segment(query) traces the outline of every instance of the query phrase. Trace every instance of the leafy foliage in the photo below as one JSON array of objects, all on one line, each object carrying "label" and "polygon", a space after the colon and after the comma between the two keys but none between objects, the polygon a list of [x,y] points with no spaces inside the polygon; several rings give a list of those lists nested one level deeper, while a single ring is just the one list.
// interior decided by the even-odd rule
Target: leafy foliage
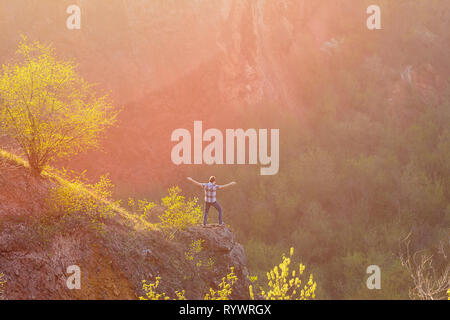
[{"label": "leafy foliage", "polygon": [[[268,281],[267,285],[269,289],[265,291],[261,286],[260,291],[256,296],[253,290],[253,285],[248,286],[251,299],[254,300],[255,298],[267,300],[306,300],[315,298],[316,283],[313,279],[312,273],[309,277],[307,283],[303,284],[301,277],[304,273],[305,267],[303,264],[299,264],[298,274],[294,271],[290,272],[289,267],[293,253],[293,248],[291,248],[289,257],[283,256],[283,260],[281,264],[272,268],[267,274]],[[221,282],[218,286],[217,290],[210,288],[208,293],[204,296],[204,300],[229,300],[231,297],[233,286],[238,279],[234,271],[234,267],[230,267],[229,273],[223,277]],[[140,297],[141,300],[166,300],[171,299],[164,293],[158,293],[157,290],[159,283],[161,277],[157,277],[155,281],[148,283],[143,279],[143,290],[145,293],[145,297]],[[178,300],[185,300],[185,290],[175,292]],[[251,277],[253,282],[257,281],[256,277]]]},{"label": "leafy foliage", "polygon": [[36,175],[40,174],[45,165],[54,159],[76,154],[92,148],[98,147],[100,133],[115,123],[117,113],[113,111],[113,107],[107,96],[96,96],[92,86],[76,73],[76,65],[71,61],[62,61],[57,58],[52,47],[38,42],[29,43],[24,36],[17,51],[22,58],[22,62],[12,65],[4,65],[0,79],[0,130],[15,140],[27,157],[30,167]]},{"label": "leafy foliage", "polygon": [[200,267],[205,266],[211,269],[214,265],[214,261],[210,256],[207,261],[205,261],[199,258],[199,254],[201,253],[203,249],[203,245],[202,244],[206,241],[202,239],[197,239],[199,240],[192,240],[188,251],[186,253],[185,251],[185,256],[186,260],[194,262],[197,267]]},{"label": "leafy foliage", "polygon": [[[166,296],[166,294],[164,293],[157,293],[156,291],[159,285],[161,277],[156,277],[155,282],[151,282],[147,283],[146,279],[142,281],[143,285],[143,291],[145,292],[145,296],[140,296],[139,299],[142,300],[170,300],[170,297]],[[183,291],[175,291],[176,299],[174,300],[186,300],[185,294],[185,290],[181,290]]]},{"label": "leafy foliage", "polygon": [[229,272],[226,276],[222,278],[222,282],[219,284],[219,288],[217,291],[211,288],[209,293],[205,295],[204,300],[229,300],[232,293],[232,288],[234,284],[237,280],[237,278],[234,272],[234,267],[231,267]]},{"label": "leafy foliage", "polygon": [[[222,281],[219,285],[219,289],[216,291],[211,288],[210,289],[209,293],[205,295],[204,300],[229,300],[232,292],[232,288],[233,284],[237,281],[237,277],[234,273],[234,267],[230,267],[230,273],[223,277]],[[159,293],[156,291],[158,287],[161,278],[156,276],[155,282],[151,282],[147,283],[147,281],[143,280],[143,291],[145,292],[145,296],[142,296],[138,299],[143,300],[171,300],[165,293]],[[180,291],[175,291],[176,299],[179,300],[185,300],[185,290]]]},{"label": "leafy foliage", "polygon": [[[221,194],[221,204],[227,208],[227,218],[245,245],[251,272],[264,279],[267,269],[277,263],[280,255],[291,244],[321,282],[315,293],[320,298],[348,299],[363,298],[406,299],[414,283],[393,253],[397,248],[399,240],[412,230],[415,238],[411,245],[413,252],[428,249],[440,257],[436,244],[447,237],[450,220],[450,107],[448,43],[448,24],[445,19],[436,19],[449,10],[449,2],[440,0],[429,2],[379,0],[383,11],[383,25],[390,27],[391,32],[380,37],[375,32],[355,31],[355,23],[361,24],[361,16],[344,18],[337,14],[332,23],[339,46],[335,52],[324,53],[317,49],[317,40],[306,33],[292,33],[296,36],[289,39],[288,50],[283,50],[283,65],[278,65],[280,86],[286,85],[290,108],[277,104],[242,108],[243,114],[233,113],[233,122],[238,126],[267,128],[278,126],[283,132],[280,155],[283,165],[276,177],[263,179],[246,167],[214,166],[216,176],[238,176],[243,187],[238,193]],[[371,264],[379,264],[383,271],[383,290],[368,290],[364,281],[366,267]],[[217,125],[229,125],[230,110],[221,106],[225,113],[210,112],[215,123],[227,120]],[[208,176],[211,166],[196,166],[196,174]],[[312,3],[308,9],[319,14],[321,5]],[[436,268],[440,273],[449,263],[436,263]],[[398,19],[406,10],[410,19]],[[287,21],[295,28],[302,28],[294,21]],[[134,113],[130,113],[130,121],[135,121]]]},{"label": "leafy foliage", "polygon": [[138,298],[141,300],[169,300],[170,298],[163,293],[162,294],[155,292],[158,287],[160,281],[160,277],[156,277],[156,278],[155,282],[151,282],[147,283],[145,279],[142,281],[143,285],[143,289],[145,293],[145,296],[142,296]]},{"label": "leafy foliage", "polygon": [[140,199],[136,201],[135,199],[129,197],[128,202],[128,206],[135,212],[140,214],[142,218],[148,218],[152,210],[152,209],[156,207],[156,203],[148,201],[144,199],[145,200]]},{"label": "leafy foliage", "polygon": [[205,242],[204,241],[203,239],[200,239],[196,240],[192,240],[191,245],[189,249],[185,254],[186,259],[192,261],[194,260],[194,256],[198,254],[203,250],[203,246],[201,245]]},{"label": "leafy foliage", "polygon": [[[294,269],[291,273],[289,267],[291,263],[291,259],[293,255],[294,249],[291,247],[289,258],[283,255],[282,262],[267,273],[267,278],[268,282],[267,284],[268,290],[260,289],[260,296],[267,300],[306,300],[315,298],[316,283],[313,279],[313,275],[311,273],[307,283],[303,285],[302,281],[299,277],[303,275],[305,268],[303,264],[299,263],[298,275]],[[253,291],[253,286],[251,284],[249,290],[251,298],[254,299],[255,295]]]},{"label": "leafy foliage", "polygon": [[169,235],[178,230],[183,230],[189,226],[197,224],[201,221],[202,213],[201,207],[198,204],[198,200],[197,198],[186,200],[184,196],[181,195],[181,189],[178,187],[170,187],[168,196],[161,199],[161,205],[165,208],[164,212],[159,216],[161,229],[167,234]]},{"label": "leafy foliage", "polygon": [[80,177],[69,173],[65,170],[60,173],[65,179],[59,179],[59,183],[51,189],[47,200],[50,210],[66,215],[86,213],[91,215],[95,220],[114,216],[116,208],[120,205],[120,201],[112,201],[112,193],[113,185],[107,176],[101,176],[98,182],[94,184],[89,184],[81,173]]}]

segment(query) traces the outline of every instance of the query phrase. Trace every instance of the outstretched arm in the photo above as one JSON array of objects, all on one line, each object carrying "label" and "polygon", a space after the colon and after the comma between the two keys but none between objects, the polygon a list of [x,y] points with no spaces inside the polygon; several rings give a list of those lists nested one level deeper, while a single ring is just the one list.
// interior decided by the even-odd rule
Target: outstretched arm
[{"label": "outstretched arm", "polygon": [[190,177],[187,177],[188,180],[199,186],[203,187],[203,185]]},{"label": "outstretched arm", "polygon": [[219,186],[221,189],[226,188],[228,187],[236,184],[236,182],[232,181],[234,182],[227,183],[229,184],[221,185]]}]

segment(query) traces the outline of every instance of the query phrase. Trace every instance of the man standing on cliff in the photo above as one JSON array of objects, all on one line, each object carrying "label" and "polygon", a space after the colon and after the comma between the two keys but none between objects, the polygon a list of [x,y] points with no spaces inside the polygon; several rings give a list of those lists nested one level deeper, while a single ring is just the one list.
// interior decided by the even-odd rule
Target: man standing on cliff
[{"label": "man standing on cliff", "polygon": [[213,206],[219,213],[219,224],[223,227],[222,213],[222,209],[216,200],[216,190],[225,188],[237,184],[234,181],[224,185],[216,185],[216,176],[211,176],[208,183],[201,183],[196,181],[190,177],[186,178],[190,181],[197,185],[203,187],[205,194],[205,201],[204,216],[203,225],[206,226],[207,222],[208,213],[211,206]]}]

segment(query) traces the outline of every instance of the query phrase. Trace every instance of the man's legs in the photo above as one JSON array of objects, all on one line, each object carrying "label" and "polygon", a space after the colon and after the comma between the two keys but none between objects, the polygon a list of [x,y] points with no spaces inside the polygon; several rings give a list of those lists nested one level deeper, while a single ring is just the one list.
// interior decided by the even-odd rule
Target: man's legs
[{"label": "man's legs", "polygon": [[205,202],[204,212],[204,216],[203,223],[205,225],[207,224],[207,220],[209,209],[211,205],[211,203]]},{"label": "man's legs", "polygon": [[220,205],[219,205],[217,201],[212,204],[215,208],[216,208],[219,213],[219,224],[221,225],[223,224],[222,215],[222,209]]}]

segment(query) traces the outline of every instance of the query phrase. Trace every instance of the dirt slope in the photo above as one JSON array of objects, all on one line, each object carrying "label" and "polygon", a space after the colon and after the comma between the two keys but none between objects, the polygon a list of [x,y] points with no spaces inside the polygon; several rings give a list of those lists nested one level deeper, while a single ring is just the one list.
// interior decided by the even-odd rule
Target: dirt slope
[{"label": "dirt slope", "polygon": [[[227,228],[212,225],[206,228],[198,226],[183,232],[177,232],[173,239],[169,240],[159,231],[141,230],[120,216],[102,221],[104,225],[99,225],[86,215],[53,215],[48,212],[45,199],[50,189],[57,182],[46,179],[37,179],[30,176],[26,168],[2,160],[0,168],[0,273],[3,272],[7,281],[5,292],[5,299],[136,299],[143,294],[141,280],[154,281],[157,276],[161,277],[159,290],[174,298],[176,290],[186,290],[186,297],[192,299],[202,299],[211,287],[216,288],[222,277],[228,273],[229,267],[234,266],[239,280],[233,294],[233,298],[238,299],[248,298],[248,285],[245,253],[242,245],[236,242],[233,232]],[[71,265],[78,265],[81,270],[81,290],[68,290],[66,283],[68,276],[67,267]],[[200,252],[191,252],[192,260],[187,257],[193,241],[203,240]]]}]

